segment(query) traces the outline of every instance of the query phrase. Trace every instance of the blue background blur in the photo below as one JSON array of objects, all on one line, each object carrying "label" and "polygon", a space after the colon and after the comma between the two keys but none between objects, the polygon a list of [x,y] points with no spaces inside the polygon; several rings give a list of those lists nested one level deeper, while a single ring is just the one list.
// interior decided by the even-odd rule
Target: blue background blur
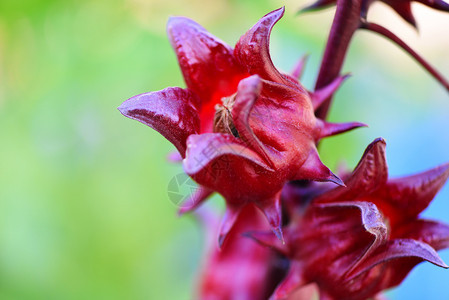
[{"label": "blue background blur", "polygon": [[[0,0],[0,299],[190,299],[202,250],[203,232],[190,216],[176,218],[176,207],[167,198],[167,185],[171,178],[183,171],[180,166],[167,163],[165,157],[173,147],[155,131],[121,116],[116,108],[121,102],[134,95],[171,86],[184,86],[175,56],[165,35],[165,23],[170,15],[185,15],[199,22],[214,34],[231,45],[264,14],[286,4],[286,14],[273,31],[271,49],[274,62],[281,69],[288,71],[303,53],[311,54],[303,82],[308,88],[313,85],[334,9],[296,17],[295,12],[307,1],[242,0],[187,1],[141,0],[70,0],[64,1]],[[449,95],[414,62],[389,42],[370,33],[360,32],[356,36],[344,69],[354,74],[338,93],[330,117],[331,121],[362,121],[371,126],[324,141],[320,152],[325,163],[335,171],[338,162],[345,160],[351,168],[356,164],[367,144],[380,135],[388,141],[387,152],[391,176],[400,176],[421,171],[449,161]],[[449,17],[418,5],[414,6],[420,28],[420,36],[382,4],[375,4],[369,17],[393,29],[449,77],[448,39]],[[393,299],[449,299],[449,272],[424,262],[416,268],[399,288],[388,294]],[[447,185],[423,215],[449,223],[449,189]],[[441,256],[449,263],[449,251],[441,251]],[[223,201],[215,196],[215,203]]]}]

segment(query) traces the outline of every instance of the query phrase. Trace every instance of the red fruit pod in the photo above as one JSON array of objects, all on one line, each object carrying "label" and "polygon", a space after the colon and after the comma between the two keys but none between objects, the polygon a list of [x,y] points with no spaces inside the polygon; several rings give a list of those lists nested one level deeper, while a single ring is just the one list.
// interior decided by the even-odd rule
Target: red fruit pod
[{"label": "red fruit pod", "polygon": [[284,199],[288,203],[301,201],[306,197],[308,192],[316,195],[303,212],[293,209],[292,213],[301,215],[292,218],[291,224],[284,229],[285,245],[266,232],[252,233],[252,237],[260,243],[275,248],[291,260],[290,270],[273,295],[272,299],[284,299],[295,290],[313,282],[319,287],[320,299],[338,299],[361,300],[373,297],[380,292],[401,283],[414,266],[423,261],[427,261],[444,268],[448,268],[435,251],[449,247],[449,226],[438,222],[420,219],[419,215],[427,206],[449,176],[449,163],[419,174],[395,179],[389,179],[385,155],[385,140],[378,139],[369,145],[354,171],[345,180],[346,187],[323,188],[319,195],[320,186],[303,188],[291,185],[288,192],[283,193],[283,197],[291,197],[299,199]]},{"label": "red fruit pod", "polygon": [[[119,109],[126,116],[137,120],[159,131],[175,145],[183,158],[183,169],[208,192],[199,198],[202,203],[213,190],[219,193],[226,199],[227,207],[219,239],[221,245],[242,209],[252,203],[263,212],[276,235],[282,240],[280,200],[281,189],[287,181],[300,179],[344,183],[320,161],[315,145],[322,138],[350,130],[365,125],[357,122],[341,124],[329,123],[316,118],[314,112],[323,100],[335,92],[345,77],[338,78],[328,86],[315,92],[309,92],[294,78],[278,71],[272,63],[269,52],[269,38],[272,28],[284,14],[284,7],[266,15],[241,37],[234,50],[193,21],[183,17],[174,17],[169,20],[167,30],[188,89],[174,88],[157,92],[140,95],[125,101]],[[191,205],[192,209],[199,205]]]}]

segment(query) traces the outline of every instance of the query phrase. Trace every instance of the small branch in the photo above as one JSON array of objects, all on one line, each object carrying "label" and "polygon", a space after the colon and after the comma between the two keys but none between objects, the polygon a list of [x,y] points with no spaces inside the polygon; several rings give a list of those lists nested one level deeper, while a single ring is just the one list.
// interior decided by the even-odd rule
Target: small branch
[{"label": "small branch", "polygon": [[404,50],[410,55],[424,68],[449,92],[449,82],[433,67],[416,52],[411,48],[403,41],[390,31],[387,29],[377,24],[367,22],[362,20],[360,28],[368,30],[375,33],[379,34],[388,39],[400,47]]}]

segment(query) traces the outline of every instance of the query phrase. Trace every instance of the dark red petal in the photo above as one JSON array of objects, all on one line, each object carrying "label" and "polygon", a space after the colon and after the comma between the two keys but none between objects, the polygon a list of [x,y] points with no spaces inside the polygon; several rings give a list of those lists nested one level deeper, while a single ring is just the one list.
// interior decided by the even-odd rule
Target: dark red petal
[{"label": "dark red petal", "polygon": [[199,186],[199,188],[192,194],[180,205],[180,209],[178,210],[178,214],[181,215],[196,209],[198,207],[207,199],[212,195],[214,191],[208,188],[203,186]]},{"label": "dark red petal", "polygon": [[134,119],[154,129],[160,133],[176,147],[183,158],[185,157],[186,143],[188,136],[199,132],[200,124],[196,103],[198,102],[196,95],[189,91],[181,88],[174,87],[165,89],[160,91],[142,94],[138,95],[127,100],[118,108],[121,113],[127,117]]},{"label": "dark red petal", "polygon": [[262,212],[263,212],[266,217],[271,228],[278,239],[284,244],[284,239],[282,229],[282,211],[280,203],[280,193],[278,193],[272,197],[267,199],[263,202],[258,202],[257,205]]},{"label": "dark red petal", "polygon": [[236,222],[238,217],[241,212],[243,207],[241,206],[230,206],[228,205],[225,212],[224,216],[223,216],[221,225],[219,230],[218,243],[219,248],[222,248],[225,243],[226,242],[231,230]]},{"label": "dark red petal", "polygon": [[[301,226],[296,229],[298,233],[294,258],[304,263],[306,267],[305,274],[309,280],[317,282],[321,290],[332,299],[366,299],[371,295],[369,291],[364,291],[360,298],[352,298],[350,293],[361,293],[356,281],[352,287],[345,283],[346,273],[355,268],[367,258],[371,256],[374,251],[388,239],[387,228],[379,211],[375,205],[369,202],[347,201],[317,205],[312,204],[304,216]],[[286,239],[291,241],[291,237],[286,234]]]},{"label": "dark red petal", "polygon": [[389,241],[383,245],[377,248],[375,252],[358,265],[352,272],[348,274],[347,280],[350,280],[378,265],[382,263],[386,263],[392,260],[397,259],[406,258],[404,259],[416,258],[422,261],[426,260],[437,266],[445,268],[449,268],[441,259],[434,249],[432,247],[425,243],[411,239],[396,239]]},{"label": "dark red petal", "polygon": [[433,248],[438,251],[449,247],[449,226],[445,224],[438,222],[427,220],[416,220],[406,224],[396,229],[392,233],[392,237],[397,238],[404,238],[417,240],[429,244]]},{"label": "dark red petal", "polygon": [[216,191],[222,195],[228,204],[237,205],[244,205],[251,202],[261,203],[279,192],[284,182],[279,181],[273,169],[270,168],[258,154],[249,148],[240,140],[229,134],[212,133],[210,134],[194,135],[190,136],[187,142],[187,151],[186,158],[183,162],[184,170],[198,183]]},{"label": "dark red petal", "polygon": [[287,102],[295,103],[299,106],[306,110],[312,109],[312,106],[309,95],[307,91],[292,87],[284,84],[266,80],[262,79],[261,80],[263,84],[262,92],[262,96],[266,98],[270,101],[274,103],[283,105]]},{"label": "dark red petal", "polygon": [[416,28],[417,27],[415,18],[414,17],[411,8],[411,1],[398,1],[384,0],[383,2],[387,4],[392,8],[406,21],[414,27]]},{"label": "dark red petal", "polygon": [[323,164],[320,159],[317,150],[313,146],[307,158],[307,159],[301,167],[293,180],[304,180],[325,181],[329,181],[341,186],[345,186],[342,180]]},{"label": "dark red petal", "polygon": [[326,208],[342,208],[346,207],[350,208],[355,207],[359,209],[361,213],[361,222],[366,232],[372,235],[372,238],[369,245],[367,247],[359,256],[353,263],[351,267],[347,272],[351,274],[352,270],[358,269],[358,266],[363,264],[366,259],[369,259],[373,252],[377,251],[376,249],[386,241],[387,237],[387,228],[383,221],[382,217],[375,204],[368,202],[364,202],[352,201],[350,202],[344,202],[332,203],[317,205],[317,207]]},{"label": "dark red petal", "polygon": [[386,152],[385,154],[386,143],[384,139],[378,138],[371,143],[366,149],[361,159],[355,169],[352,176],[347,182],[352,186],[350,187],[363,189],[366,191],[371,191],[377,188],[381,185],[385,184],[388,178],[388,169],[386,159]]},{"label": "dark red petal", "polygon": [[191,135],[187,142],[187,155],[183,162],[184,170],[190,175],[194,175],[200,172],[209,170],[204,170],[209,164],[223,156],[231,156],[235,159],[241,160],[241,163],[250,162],[263,168],[268,171],[272,171],[257,153],[250,149],[240,140],[228,134],[214,133],[205,133],[207,134],[195,135]]},{"label": "dark red petal", "polygon": [[[305,213],[303,218],[298,225],[292,224],[286,234],[286,239],[289,243],[289,246],[294,248],[296,258],[307,261],[314,261],[317,257],[321,259],[325,259],[339,266],[339,269],[333,270],[335,274],[344,272],[349,268],[353,267],[360,259],[368,254],[387,239],[387,229],[382,217],[376,206],[369,202],[348,201],[322,204],[312,204]],[[319,267],[320,270],[325,270],[330,267],[324,264]],[[310,266],[314,269],[318,266]],[[329,246],[333,250],[328,250]],[[325,276],[324,273],[319,276]],[[342,257],[343,253],[347,254]]]},{"label": "dark red petal", "polygon": [[[449,247],[449,226],[436,222],[424,220],[417,220],[398,228],[394,228],[391,236],[401,238],[395,241],[405,241],[403,240],[413,241],[420,246],[416,247],[413,243],[403,245],[405,251],[419,248],[413,252],[418,252],[420,251],[426,253],[436,261],[431,262],[440,266],[447,268],[438,256],[432,249],[438,250]],[[424,260],[430,260],[422,255],[414,255],[408,256],[407,255],[398,259],[393,259],[378,265],[371,270],[377,269],[381,271],[382,278],[378,285],[380,291],[400,284],[410,271],[418,264]]]},{"label": "dark red petal", "polygon": [[381,195],[386,198],[385,204],[395,210],[398,219],[408,219],[416,216],[426,208],[438,192],[443,186],[449,176],[449,163],[448,163],[422,173],[406,177],[389,180],[386,186],[382,191]]},{"label": "dark red petal", "polygon": [[[387,237],[387,229],[384,223],[381,215],[375,204],[370,202],[350,201],[345,201],[341,202],[330,203],[320,204],[315,204],[315,208],[324,209],[331,213],[334,208],[334,214],[338,214],[342,210],[357,208],[360,212],[361,223],[366,231],[373,235],[376,240],[385,240]],[[382,242],[378,241],[373,244],[378,244]],[[330,223],[328,226],[332,226]]]},{"label": "dark red petal", "polygon": [[203,106],[202,111],[206,110],[206,114],[202,120],[207,116],[207,122],[212,123],[214,112],[214,105],[219,102],[221,98],[234,94],[238,83],[245,75],[235,61],[232,48],[211,34],[201,26],[195,22],[185,17],[173,17],[168,20],[167,30],[170,41],[176,53],[187,87],[196,93],[200,98]]},{"label": "dark red petal", "polygon": [[[248,147],[240,140],[229,134],[211,134],[193,135],[187,140],[188,148],[184,166],[186,173],[192,176],[197,182],[222,194],[227,202],[228,209],[221,234],[220,241],[223,241],[235,220],[236,215],[241,207],[251,202],[255,203],[265,215],[275,234],[282,240],[280,196],[280,189],[283,183],[277,182],[272,169],[264,162],[260,156]],[[215,168],[221,163],[227,164],[219,168]],[[244,191],[252,191],[250,196]]]},{"label": "dark red petal", "polygon": [[265,79],[276,82],[292,85],[294,83],[283,76],[275,67],[272,62],[269,52],[269,39],[271,31],[275,23],[281,19],[286,9],[283,7],[271,12],[263,17],[246,33],[239,40],[235,47],[234,54],[240,65],[245,66],[248,73],[251,74],[256,74]]},{"label": "dark red petal", "polygon": [[253,232],[248,232],[244,234],[246,236],[251,238],[260,244],[264,246],[272,248],[278,252],[283,254],[284,255],[288,255],[288,247],[270,231],[251,231]]},{"label": "dark red petal", "polygon": [[329,84],[324,87],[313,92],[309,93],[311,98],[314,110],[317,110],[325,100],[334,95],[334,94],[339,88],[344,81],[349,77],[348,73],[347,75],[339,76],[335,79]]},{"label": "dark red petal", "polygon": [[342,200],[346,201],[355,199],[360,196],[369,194],[376,190],[386,182],[388,177],[388,173],[385,152],[386,143],[382,138],[377,139],[368,146],[350,178],[346,180],[345,185],[346,183],[347,188],[342,188],[338,187],[316,198],[316,202],[330,202]]},{"label": "dark red petal", "polygon": [[[286,256],[292,261],[301,266],[298,272],[305,283],[316,282],[320,288],[321,295],[326,295],[331,299],[365,299],[372,295],[370,289],[358,298],[352,298],[351,294],[362,292],[357,282],[353,286],[345,283],[345,274],[371,256],[379,246],[384,244],[388,240],[387,228],[380,213],[375,205],[369,202],[349,201],[323,204],[311,204],[300,219],[290,225],[285,231],[287,250]],[[283,297],[295,287],[299,287],[295,284],[287,284],[285,291],[279,297]],[[269,245],[271,241],[263,241]]]},{"label": "dark red petal", "polygon": [[239,83],[238,90],[233,107],[232,112],[233,121],[240,136],[246,143],[249,146],[263,157],[268,165],[273,166],[271,159],[261,141],[255,135],[249,124],[249,117],[252,109],[257,99],[259,98],[262,86],[259,76],[254,75],[245,79],[244,79]]},{"label": "dark red petal", "polygon": [[358,122],[338,123],[331,123],[323,121],[322,121],[318,118],[318,122],[322,128],[321,127],[320,135],[319,139],[335,135],[342,133],[361,127],[367,127],[367,125],[363,123]]}]

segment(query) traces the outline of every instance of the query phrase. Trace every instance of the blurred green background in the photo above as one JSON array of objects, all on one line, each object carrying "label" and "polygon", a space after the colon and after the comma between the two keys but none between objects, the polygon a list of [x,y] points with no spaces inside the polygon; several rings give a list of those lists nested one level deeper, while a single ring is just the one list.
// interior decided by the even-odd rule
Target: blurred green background
[{"label": "blurred green background", "polygon": [[[170,15],[185,15],[199,22],[214,34],[231,45],[264,14],[286,4],[286,14],[273,31],[271,48],[274,63],[287,72],[304,52],[312,54],[303,81],[307,87],[312,87],[333,14],[333,9],[297,17],[295,13],[307,1],[231,0],[195,1],[133,0],[58,1],[20,0],[0,0],[0,299],[190,299],[202,253],[203,233],[191,216],[176,217],[176,207],[167,197],[167,185],[174,176],[182,172],[181,166],[168,163],[165,155],[174,148],[155,131],[120,115],[116,108],[121,102],[134,95],[171,86],[183,86],[183,79],[165,33],[165,23]],[[331,121],[362,121],[371,126],[323,142],[321,153],[324,162],[334,170],[339,161],[345,160],[350,168],[355,165],[367,144],[380,135],[387,139],[391,174],[399,175],[421,171],[449,160],[448,112],[449,95],[402,52],[381,38],[368,33],[357,33],[344,69],[354,74],[339,92],[330,116]],[[417,6],[417,16],[421,31],[420,37],[385,6],[375,5],[372,17],[393,28],[449,77],[448,41],[441,28],[448,28],[448,17]],[[390,295],[399,299],[408,294],[418,297],[414,281],[422,282],[423,278],[440,278],[418,290],[427,295],[449,280],[448,272],[433,273],[435,268],[420,267],[402,287]],[[429,216],[449,221],[448,191],[445,187]],[[219,204],[222,200],[216,196],[213,201]]]}]

